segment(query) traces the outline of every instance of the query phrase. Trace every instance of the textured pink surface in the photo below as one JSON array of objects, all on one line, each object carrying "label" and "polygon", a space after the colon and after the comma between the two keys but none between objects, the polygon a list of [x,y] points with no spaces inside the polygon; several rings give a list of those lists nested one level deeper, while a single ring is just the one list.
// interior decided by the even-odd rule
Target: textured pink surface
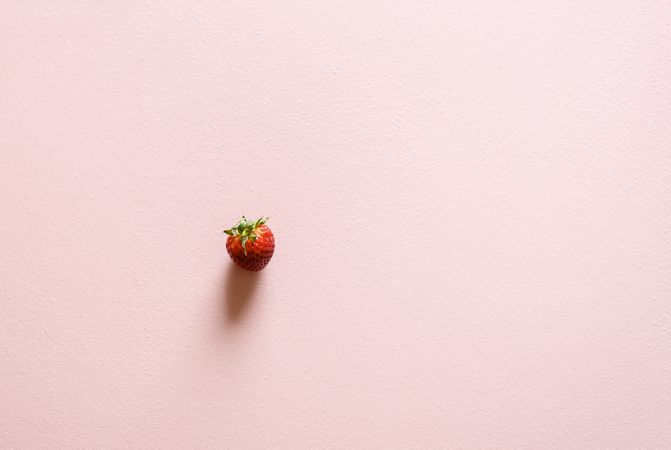
[{"label": "textured pink surface", "polygon": [[[562,2],[251,2],[139,1],[79,2],[0,2],[0,447],[5,448],[439,448],[643,448],[668,447],[671,440],[671,11],[669,1]],[[279,246],[273,260],[258,277],[232,270],[221,231],[243,215],[268,215]]]}]

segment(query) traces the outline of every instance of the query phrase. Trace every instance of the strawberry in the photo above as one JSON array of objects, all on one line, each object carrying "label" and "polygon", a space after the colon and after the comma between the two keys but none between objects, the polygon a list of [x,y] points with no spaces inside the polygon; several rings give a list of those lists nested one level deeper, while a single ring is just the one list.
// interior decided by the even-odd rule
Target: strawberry
[{"label": "strawberry", "polygon": [[266,224],[268,218],[261,218],[254,222],[250,222],[243,216],[236,226],[223,231],[228,235],[226,243],[226,248],[231,258],[237,265],[246,270],[253,271],[259,271],[267,265],[273,255],[275,247],[274,235],[270,229]]}]

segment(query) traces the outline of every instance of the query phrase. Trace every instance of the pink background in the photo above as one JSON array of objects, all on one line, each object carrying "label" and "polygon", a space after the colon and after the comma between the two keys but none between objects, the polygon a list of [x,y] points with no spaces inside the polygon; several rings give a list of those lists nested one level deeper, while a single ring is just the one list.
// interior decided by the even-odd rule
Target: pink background
[{"label": "pink background", "polygon": [[[440,448],[669,448],[671,435],[671,6],[668,1],[450,2],[223,2],[170,0],[160,5],[137,1],[53,2],[3,1],[0,10],[0,448]],[[233,269],[225,251],[223,231],[241,216],[268,215],[279,244],[273,261],[257,278]]]}]

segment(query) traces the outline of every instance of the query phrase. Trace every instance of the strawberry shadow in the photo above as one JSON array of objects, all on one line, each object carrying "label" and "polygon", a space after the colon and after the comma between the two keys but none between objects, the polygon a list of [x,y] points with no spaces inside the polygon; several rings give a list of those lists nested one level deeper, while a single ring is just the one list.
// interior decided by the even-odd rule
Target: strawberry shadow
[{"label": "strawberry shadow", "polygon": [[230,323],[238,323],[249,309],[252,302],[253,295],[258,283],[260,276],[260,272],[252,272],[244,270],[231,263],[228,268],[224,288],[224,306],[226,320]]}]

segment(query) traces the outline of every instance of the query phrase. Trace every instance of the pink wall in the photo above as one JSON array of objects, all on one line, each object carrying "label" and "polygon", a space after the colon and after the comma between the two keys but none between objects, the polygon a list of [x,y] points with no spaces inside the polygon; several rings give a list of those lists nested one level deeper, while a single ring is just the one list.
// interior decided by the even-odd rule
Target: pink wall
[{"label": "pink wall", "polygon": [[[3,1],[0,8],[0,448],[441,448],[669,448],[671,437],[671,10],[668,1],[450,2],[222,2],[169,0],[161,6],[139,1],[53,2]],[[279,244],[274,260],[257,278],[231,269],[222,232],[242,215],[269,215]]]}]

